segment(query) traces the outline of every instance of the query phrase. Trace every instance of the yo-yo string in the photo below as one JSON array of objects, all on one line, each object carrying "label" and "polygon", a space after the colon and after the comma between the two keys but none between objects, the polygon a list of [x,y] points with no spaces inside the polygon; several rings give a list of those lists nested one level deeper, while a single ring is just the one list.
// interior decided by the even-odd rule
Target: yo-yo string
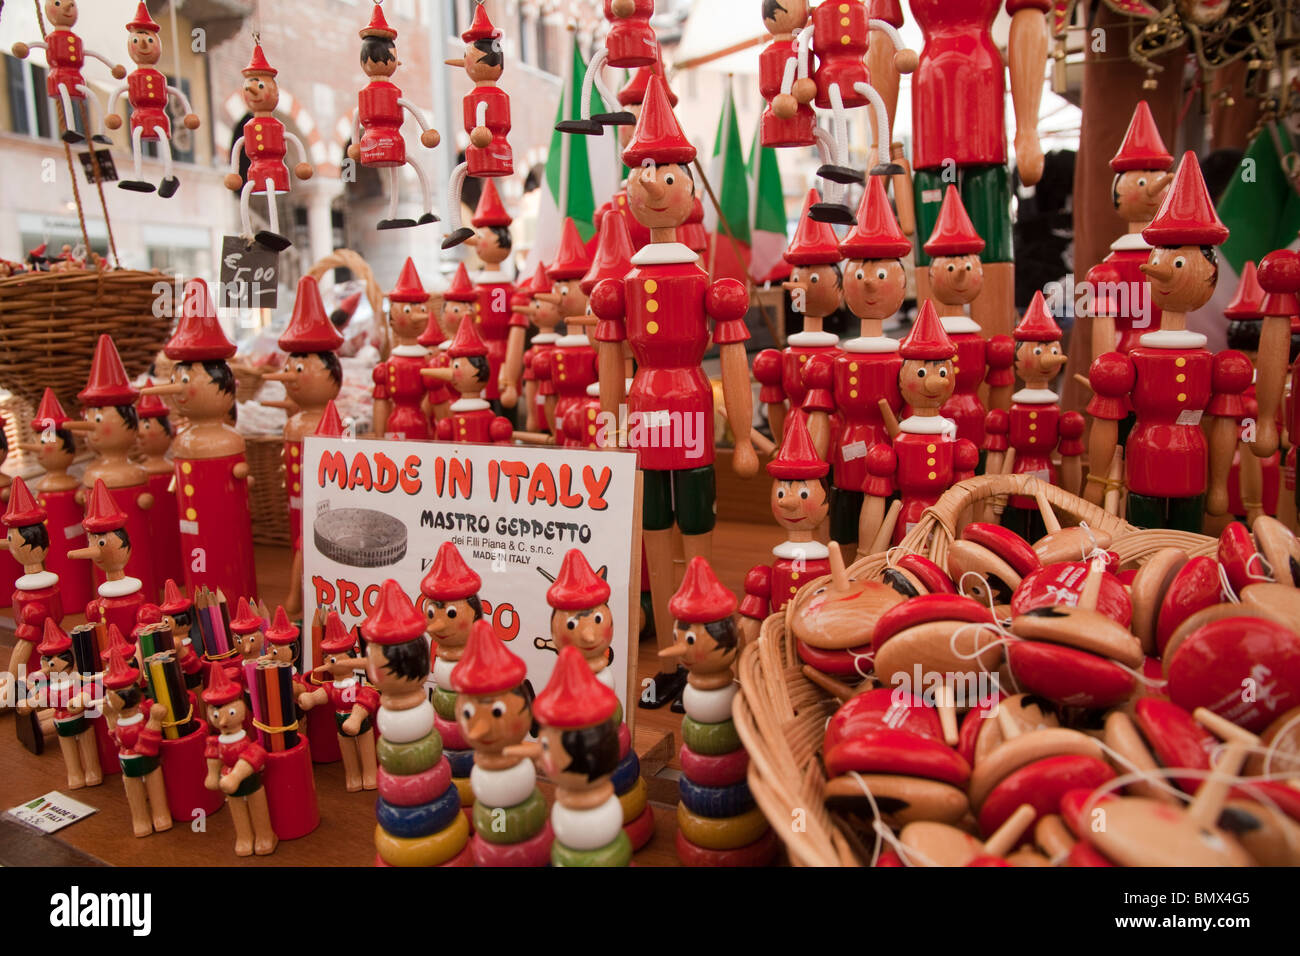
[{"label": "yo-yo string", "polygon": [[1137,774],[1142,777],[1142,781],[1167,792],[1176,797],[1186,797],[1185,793],[1176,786],[1161,779],[1148,779],[1146,772],[1121,752],[1099,740],[1094,740],[1103,753],[1122,769],[1131,774]]},{"label": "yo-yo string", "polygon": [[1240,600],[1233,587],[1228,576],[1226,568],[1220,562],[1217,567],[1222,593],[1230,603],[1239,604]]},{"label": "yo-yo string", "polygon": [[[876,800],[859,772],[850,770],[849,774],[859,786],[867,800],[872,814],[872,828],[875,838],[870,866],[874,867],[878,861],[881,850],[882,839],[880,833],[876,828],[876,824],[883,822]],[[888,826],[884,826],[884,830],[889,830]]]},{"label": "yo-yo string", "polygon": [[[1291,729],[1300,725],[1300,710],[1295,715],[1284,723],[1277,733],[1273,734],[1272,741],[1266,748],[1264,764],[1265,774],[1271,771],[1273,758],[1280,752],[1280,742],[1285,739]],[[1296,757],[1290,757],[1292,761],[1300,764]],[[1295,769],[1300,771],[1300,765]]]},{"label": "yo-yo string", "polygon": [[1086,521],[1081,521],[1078,526],[1084,531],[1088,538],[1088,543],[1091,546],[1085,549],[1081,544],[1081,560],[1085,562],[1089,562],[1095,558],[1100,557],[1104,559],[1107,554],[1106,550],[1101,547],[1099,542],[1092,530]]},{"label": "yo-yo string", "polygon": [[[865,680],[871,680],[874,674],[874,666],[873,655],[864,653],[860,653],[851,648],[847,650],[853,659],[855,672]],[[862,670],[863,660],[868,662],[868,671]]]},{"label": "yo-yo string", "polygon": [[[1262,552],[1255,551],[1246,562],[1246,573],[1255,583],[1272,583],[1276,581],[1276,576],[1271,564]],[[1251,564],[1257,560],[1259,562],[1262,574],[1256,574],[1251,571]]]}]

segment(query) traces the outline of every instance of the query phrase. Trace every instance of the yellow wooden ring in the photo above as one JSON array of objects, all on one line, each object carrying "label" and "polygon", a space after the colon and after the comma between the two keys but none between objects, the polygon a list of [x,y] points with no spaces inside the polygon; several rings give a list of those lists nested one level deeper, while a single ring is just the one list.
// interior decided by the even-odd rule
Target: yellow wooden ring
[{"label": "yellow wooden ring", "polygon": [[693,813],[679,802],[677,813],[678,828],[685,838],[698,846],[706,849],[723,850],[737,849],[758,840],[768,827],[768,823],[758,806],[739,816],[723,818],[707,818]]},{"label": "yellow wooden ring", "polygon": [[638,777],[634,786],[618,797],[622,808],[624,826],[632,822],[642,814],[647,804],[648,795],[646,783],[644,778]]},{"label": "yellow wooden ring", "polygon": [[470,778],[459,778],[453,777],[452,781],[459,793],[462,808],[472,807],[475,801],[475,797],[472,788]]},{"label": "yellow wooden ring", "polygon": [[469,837],[469,826],[467,816],[463,813],[457,813],[452,823],[444,829],[428,836],[415,838],[400,838],[392,836],[377,825],[375,832],[375,847],[381,859],[390,866],[405,867],[420,867],[437,866],[451,859],[464,849]]}]

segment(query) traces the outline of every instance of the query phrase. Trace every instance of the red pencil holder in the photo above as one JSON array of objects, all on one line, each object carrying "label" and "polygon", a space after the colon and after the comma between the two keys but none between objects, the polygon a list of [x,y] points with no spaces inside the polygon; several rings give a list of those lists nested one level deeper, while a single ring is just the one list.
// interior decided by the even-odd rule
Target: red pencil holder
[{"label": "red pencil holder", "polygon": [[301,723],[305,724],[307,737],[310,742],[310,749],[313,762],[320,764],[339,762],[342,758],[338,740],[338,728],[332,707],[316,707],[307,712]]},{"label": "red pencil holder", "polygon": [[96,717],[88,717],[93,728],[102,772],[105,777],[120,773],[121,769],[117,746],[109,733],[107,719],[102,712]]},{"label": "red pencil holder", "polygon": [[320,817],[314,781],[311,749],[306,738],[300,735],[299,744],[288,750],[268,753],[262,780],[266,789],[272,827],[279,839],[290,840],[302,837],[314,831],[319,824]]},{"label": "red pencil holder", "polygon": [[195,810],[200,810],[208,816],[220,810],[224,803],[224,794],[219,790],[209,790],[204,786],[207,770],[205,755],[206,729],[201,725],[184,737],[163,740],[160,747],[160,759],[170,812],[174,820],[181,823],[189,823],[195,819]]}]

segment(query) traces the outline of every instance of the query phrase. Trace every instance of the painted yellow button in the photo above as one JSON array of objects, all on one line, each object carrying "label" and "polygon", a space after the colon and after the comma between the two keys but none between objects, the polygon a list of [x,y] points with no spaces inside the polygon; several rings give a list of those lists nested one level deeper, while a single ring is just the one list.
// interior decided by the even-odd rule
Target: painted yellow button
[{"label": "painted yellow button", "polygon": [[301,484],[296,481],[293,485],[293,491],[296,493],[301,491]]},{"label": "painted yellow button", "polygon": [[197,511],[193,508],[189,508],[186,512],[187,519],[191,521],[196,520],[197,516]]},{"label": "painted yellow button", "polygon": [[646,328],[647,332],[652,335],[657,333],[659,329],[658,323],[654,321],[647,322]]},{"label": "painted yellow button", "polygon": [[1177,358],[1175,363],[1177,367],[1184,367],[1186,364],[1186,358],[1184,357]]},{"label": "painted yellow button", "polygon": [[192,464],[189,462],[182,462],[182,472],[185,474],[190,474],[192,471]]},{"label": "painted yellow button", "polygon": [[854,389],[850,391],[850,397],[855,399],[858,395],[858,390]]},{"label": "painted yellow button", "polygon": [[932,457],[928,458],[926,464],[932,467],[936,465],[936,459]]},{"label": "painted yellow button", "polygon": [[857,385],[858,381],[856,376],[851,376],[848,382],[852,385]]},{"label": "painted yellow button", "polygon": [[195,493],[195,487],[191,484],[186,484],[184,488],[184,492],[185,496],[193,496]]},{"label": "painted yellow button", "polygon": [[1037,418],[1038,414],[1036,411],[1032,411],[1029,413],[1029,417],[1031,420]]},{"label": "painted yellow button", "polygon": [[928,444],[926,449],[928,453],[934,453],[937,446],[932,443]]},{"label": "painted yellow button", "polygon": [[928,475],[928,480],[936,480],[937,476],[936,472],[932,471]]},{"label": "painted yellow button", "polygon": [[300,449],[298,445],[294,444],[291,447],[291,455],[294,457],[298,457],[300,453]]},{"label": "painted yellow button", "polygon": [[1185,382],[1187,376],[1183,373],[1179,373],[1176,377],[1176,382],[1181,383]]},{"label": "painted yellow button", "polygon": [[858,371],[859,367],[858,362],[851,362],[849,366],[850,371],[854,372]]},{"label": "painted yellow button", "polygon": [[1180,403],[1185,402],[1187,398],[1186,393],[1179,393],[1176,400]]},{"label": "painted yellow button", "polygon": [[656,292],[658,287],[657,281],[653,279],[650,279],[645,282],[643,287],[645,292],[652,294]]},{"label": "painted yellow button", "polygon": [[646,304],[646,310],[651,313],[657,312],[659,308],[659,303],[655,300],[649,300]]}]

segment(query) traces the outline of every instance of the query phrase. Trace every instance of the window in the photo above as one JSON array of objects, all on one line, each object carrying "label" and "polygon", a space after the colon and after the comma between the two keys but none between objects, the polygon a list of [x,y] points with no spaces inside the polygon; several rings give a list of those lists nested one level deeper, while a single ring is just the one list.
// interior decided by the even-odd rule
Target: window
[{"label": "window", "polygon": [[[46,69],[5,54],[6,82],[11,129],[15,133],[48,139],[53,138],[53,132],[57,125],[57,117],[52,103],[45,94]],[[73,119],[79,124],[80,117]]]},{"label": "window", "polygon": [[518,59],[522,64],[535,65],[534,57],[535,53],[530,32],[530,19],[525,13],[521,4],[517,14],[516,34],[518,38]]},{"label": "window", "polygon": [[[183,124],[184,111],[179,99],[173,96],[168,99],[167,112],[172,128],[170,144],[174,162],[193,163],[195,159],[195,131],[188,130]],[[169,85],[181,89],[187,100],[190,96],[190,81],[186,78],[181,78],[179,82],[172,76],[167,76],[166,81]],[[156,141],[144,140],[142,144],[142,154],[157,159],[160,152]]]}]

